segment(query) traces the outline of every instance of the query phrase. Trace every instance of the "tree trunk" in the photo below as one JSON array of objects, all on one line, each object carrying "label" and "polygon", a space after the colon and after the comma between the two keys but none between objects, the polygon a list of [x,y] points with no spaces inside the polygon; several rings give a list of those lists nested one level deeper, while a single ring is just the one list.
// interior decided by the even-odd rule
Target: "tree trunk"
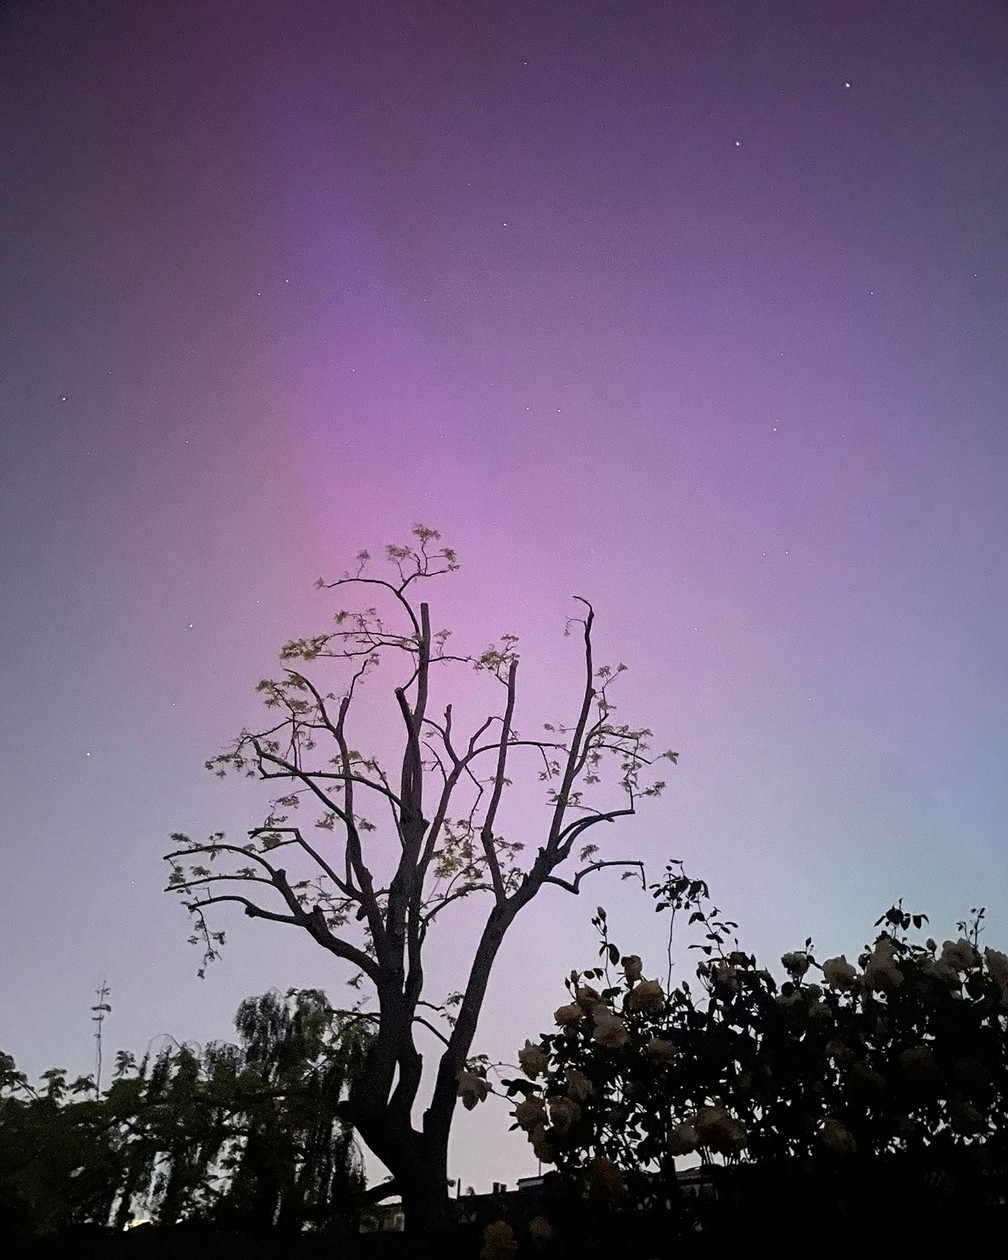
[{"label": "tree trunk", "polygon": [[448,1189],[446,1160],[440,1160],[434,1155],[411,1168],[409,1174],[402,1178],[401,1198],[406,1232],[411,1235],[431,1235],[449,1229],[453,1223],[450,1212],[450,1202]]},{"label": "tree trunk", "polygon": [[447,1173],[447,1133],[442,1140],[419,1131],[408,1125],[389,1125],[387,1115],[376,1120],[358,1114],[351,1122],[362,1140],[387,1168],[395,1180],[395,1188],[401,1199],[406,1233],[413,1235],[434,1233],[448,1229],[452,1223]]}]

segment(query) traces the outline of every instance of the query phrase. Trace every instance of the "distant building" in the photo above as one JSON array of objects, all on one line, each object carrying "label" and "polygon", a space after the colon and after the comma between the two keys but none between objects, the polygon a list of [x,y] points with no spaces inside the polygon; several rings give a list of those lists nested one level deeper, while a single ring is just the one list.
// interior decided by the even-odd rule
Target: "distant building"
[{"label": "distant building", "polygon": [[375,1233],[381,1233],[402,1232],[404,1228],[404,1215],[401,1202],[397,1201],[388,1201],[375,1204],[367,1208],[361,1215],[359,1226],[359,1232],[368,1234]]},{"label": "distant building", "polygon": [[[557,1196],[558,1185],[555,1173],[519,1178],[513,1190],[504,1183],[494,1182],[489,1193],[476,1194],[470,1188],[462,1194],[460,1184],[451,1202],[457,1224],[468,1224],[495,1219],[502,1211],[508,1216],[528,1219],[545,1211]],[[361,1216],[360,1233],[376,1233],[403,1232],[404,1216],[400,1201],[389,1201],[371,1206]],[[716,1197],[716,1189],[705,1166],[699,1164],[676,1173],[683,1196],[693,1199],[711,1199]]]}]

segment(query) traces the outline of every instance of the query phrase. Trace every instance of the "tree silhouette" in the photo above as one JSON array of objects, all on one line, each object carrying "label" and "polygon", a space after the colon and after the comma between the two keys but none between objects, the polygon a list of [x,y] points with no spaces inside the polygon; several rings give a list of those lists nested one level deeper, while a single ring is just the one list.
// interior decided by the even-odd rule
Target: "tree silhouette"
[{"label": "tree silhouette", "polygon": [[352,1199],[363,1187],[362,1165],[349,1128],[338,1112],[348,1079],[359,1068],[369,1033],[359,1021],[345,1022],[317,990],[291,991],[284,997],[271,993],[242,1002],[237,1021],[241,1044],[212,1043],[202,1053],[170,1041],[158,1054],[138,1060],[127,1052],[118,1052],[112,1083],[99,1095],[90,1076],[70,1083],[60,1069],[44,1073],[42,1086],[34,1089],[8,1056],[0,1056],[0,1225],[11,1234],[53,1234],[81,1224],[111,1225],[120,1231],[135,1219],[150,1219],[165,1227],[184,1220],[214,1222],[235,1228],[328,1229],[343,1227],[352,1217]]},{"label": "tree silhouette", "polygon": [[[234,771],[282,787],[266,818],[239,844],[218,833],[201,842],[176,834],[168,886],[182,895],[208,962],[225,939],[205,918],[209,907],[237,903],[249,917],[299,928],[369,985],[378,1003],[365,1068],[351,1083],[345,1116],[391,1172],[410,1228],[443,1225],[447,1219],[447,1140],[458,1097],[473,1106],[487,1087],[469,1057],[494,960],[515,917],[549,884],[576,894],[585,875],[604,866],[640,864],[596,858],[589,830],[633,813],[639,796],[659,794],[662,781],[644,780],[650,731],[616,722],[609,688],[623,668],[596,667],[593,657],[593,609],[580,599],[583,615],[569,623],[580,635],[585,679],[570,723],[547,727],[544,739],[520,737],[514,726],[519,660],[512,634],[477,655],[451,652],[448,631],[433,629],[428,604],[413,598],[417,587],[458,567],[456,555],[433,530],[417,525],[411,544],[386,548],[391,577],[372,576],[367,552],[359,553],[356,570],[318,588],[355,592],[382,604],[337,611],[331,629],[289,642],[282,648],[283,675],[261,681],[258,689],[276,720],[256,731],[244,730],[231,747],[206,764],[220,776]],[[432,1002],[425,992],[424,957],[432,927],[450,906],[479,893],[490,899],[477,944],[454,997]],[[526,756],[548,792],[549,818],[530,861],[522,863],[523,844],[498,833],[498,816],[516,755]],[[394,775],[382,757],[355,750],[354,722],[366,684],[387,676],[402,743]],[[460,734],[449,702],[435,699],[435,684],[450,667],[473,669],[499,689],[500,703],[474,730]],[[442,1044],[432,1086],[419,1126],[412,1119],[422,1085],[422,1062],[416,1026],[425,1025]],[[618,799],[593,796],[609,770]],[[304,827],[292,824],[290,813],[303,805],[316,814]]]}]

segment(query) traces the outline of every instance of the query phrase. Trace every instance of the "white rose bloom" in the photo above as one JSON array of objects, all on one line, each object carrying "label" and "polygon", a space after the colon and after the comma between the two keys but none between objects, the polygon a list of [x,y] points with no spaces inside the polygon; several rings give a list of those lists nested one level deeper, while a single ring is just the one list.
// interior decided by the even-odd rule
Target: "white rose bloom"
[{"label": "white rose bloom", "polygon": [[543,1099],[537,1095],[532,1095],[517,1105],[513,1113],[516,1123],[524,1130],[529,1133],[533,1132],[537,1127],[542,1127],[546,1121],[546,1107]]},{"label": "white rose bloom", "polygon": [[741,1122],[731,1117],[723,1107],[701,1107],[697,1113],[693,1123],[697,1136],[697,1145],[722,1154],[731,1154],[743,1148],[746,1142],[745,1129]]},{"label": "white rose bloom", "polygon": [[855,967],[847,961],[844,954],[825,961],[822,966],[823,976],[826,984],[832,988],[842,990],[852,990],[856,988],[858,979]]},{"label": "white rose bloom", "polygon": [[896,961],[894,944],[888,937],[881,937],[875,944],[873,952],[868,956],[864,966],[864,985],[870,991],[880,990],[888,992],[899,988],[904,979]]},{"label": "white rose bloom", "polygon": [[710,973],[713,983],[723,987],[732,992],[737,992],[739,984],[738,969],[726,960],[718,960],[714,965]]},{"label": "white rose bloom", "polygon": [[588,1076],[576,1069],[572,1069],[567,1072],[564,1088],[567,1096],[581,1103],[594,1094],[594,1086]]},{"label": "white rose bloom", "polygon": [[854,1138],[842,1123],[834,1118],[830,1117],[823,1122],[819,1132],[819,1139],[825,1147],[836,1154],[845,1155],[853,1154],[856,1149],[856,1143]]},{"label": "white rose bloom", "polygon": [[642,969],[642,961],[640,956],[634,955],[622,957],[620,961],[623,968],[625,977],[628,982],[632,984],[641,979]]},{"label": "white rose bloom", "polygon": [[534,1080],[546,1071],[548,1064],[548,1056],[541,1046],[532,1043],[527,1039],[525,1045],[518,1053],[519,1064],[523,1072],[529,1077]]},{"label": "white rose bloom", "polygon": [[568,1004],[558,1008],[554,1014],[555,1022],[562,1027],[569,1027],[579,1022],[582,1018],[584,1013],[579,1005],[573,1004]]},{"label": "white rose bloom", "polygon": [[947,965],[957,972],[970,971],[978,965],[980,958],[978,951],[968,940],[961,938],[955,942],[946,940],[943,944],[942,951],[939,962]]},{"label": "white rose bloom", "polygon": [[529,1134],[529,1140],[536,1158],[543,1163],[554,1163],[554,1154],[548,1140],[548,1136],[545,1127],[541,1124],[535,1127]]},{"label": "white rose bloom", "polygon": [[929,957],[924,960],[921,967],[922,973],[941,982],[957,988],[961,983],[958,971],[939,959]]},{"label": "white rose bloom", "polygon": [[575,995],[575,1000],[577,1004],[586,1014],[590,1014],[602,1001],[601,995],[595,988],[589,985],[581,985],[576,988]]},{"label": "white rose bloom", "polygon": [[780,961],[789,974],[799,979],[804,975],[810,965],[808,954],[802,950],[783,954]]},{"label": "white rose bloom", "polygon": [[603,1006],[597,1006],[593,1012],[594,1030],[593,1039],[604,1047],[614,1049],[625,1045],[629,1039],[629,1033],[623,1020]]},{"label": "white rose bloom", "polygon": [[664,1003],[664,996],[660,983],[655,980],[640,980],[636,985],[627,995],[624,1002],[625,1009],[632,1012],[654,1012],[660,1009]]},{"label": "white rose bloom", "polygon": [[554,1230],[548,1219],[540,1215],[533,1218],[528,1224],[529,1237],[538,1245],[544,1244],[554,1238]]},{"label": "white rose bloom", "polygon": [[552,1126],[555,1132],[563,1135],[580,1118],[581,1109],[577,1102],[566,1096],[555,1096],[549,1100],[549,1113]]},{"label": "white rose bloom", "polygon": [[989,974],[996,984],[1000,992],[1002,1005],[1008,1005],[1008,954],[986,947],[984,951],[984,956]]}]

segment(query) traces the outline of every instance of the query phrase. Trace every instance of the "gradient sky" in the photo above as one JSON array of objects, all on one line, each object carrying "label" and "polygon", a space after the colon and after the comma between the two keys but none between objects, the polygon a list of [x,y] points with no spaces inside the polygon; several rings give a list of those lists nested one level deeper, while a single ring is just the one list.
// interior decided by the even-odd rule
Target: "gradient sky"
[{"label": "gradient sky", "polygon": [[[222,915],[232,944],[201,984],[182,911],[161,893],[166,835],[253,826],[259,797],[206,775],[202,763],[260,713],[253,689],[287,636],[321,627],[333,606],[311,583],[426,521],[460,551],[463,570],[431,595],[435,618],[476,649],[505,629],[521,636],[525,724],[570,712],[578,658],[562,631],[575,593],[595,601],[600,658],[627,661],[620,711],[682,754],[665,796],[605,838],[607,855],[686,859],[767,962],[812,934],[823,953],[857,950],[895,897],[928,914],[939,939],[974,905],[987,905],[992,944],[1008,940],[1006,719],[1008,540],[1008,13],[994,2],[394,0],[349,2],[13,0],[0,20],[0,657],[2,673],[0,1044],[26,1069],[90,1069],[93,989],[111,985],[107,1045],[141,1049],[161,1032],[198,1041],[229,1036],[238,1000],[271,987],[319,985],[341,1002],[343,974],[293,934]],[[590,913],[604,901],[618,942],[661,965],[663,946],[649,900],[602,876],[579,900],[559,892],[525,912],[500,962],[477,1047],[503,1058],[550,1023],[568,969],[594,961]],[[478,1187],[534,1169],[499,1103],[458,1122],[453,1169]],[[536,846],[544,816],[529,796],[513,811],[514,835]],[[465,945],[465,920],[444,941],[445,976]]]}]

